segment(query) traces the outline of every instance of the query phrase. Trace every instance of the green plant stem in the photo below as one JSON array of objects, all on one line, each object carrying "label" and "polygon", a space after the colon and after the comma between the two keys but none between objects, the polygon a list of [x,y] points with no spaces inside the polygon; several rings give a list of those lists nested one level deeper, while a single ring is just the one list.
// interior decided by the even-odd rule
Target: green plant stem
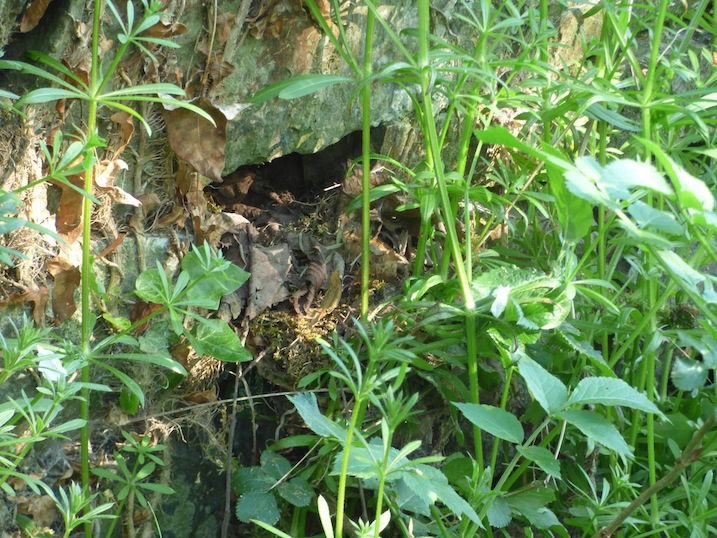
[{"label": "green plant stem", "polygon": [[699,458],[701,451],[698,447],[705,435],[711,430],[714,425],[714,413],[712,412],[705,421],[701,428],[696,432],[675,463],[672,469],[660,479],[646,489],[627,506],[620,513],[610,524],[602,528],[593,538],[607,538],[611,536],[619,529],[622,524],[634,511],[679,477],[683,470],[694,462]]},{"label": "green plant stem", "polygon": [[[86,384],[90,382],[90,345],[93,326],[90,307],[91,277],[91,235],[92,201],[87,197],[83,197],[82,216],[83,235],[81,277],[81,337],[82,341],[81,347],[86,363],[82,368],[81,377],[82,382]],[[99,40],[100,20],[102,5],[102,0],[95,0],[94,4],[92,44],[92,58],[90,74],[87,125],[87,136],[90,147],[87,151],[94,151],[92,146],[96,137],[97,97],[99,93],[98,81],[100,76]],[[84,425],[81,430],[81,477],[83,489],[88,492],[90,487],[89,456],[90,443],[89,428],[89,390],[85,385],[81,391],[80,418],[85,421]],[[85,172],[84,190],[88,193],[93,193],[93,166],[88,166]],[[84,528],[86,537],[91,538],[91,522],[86,522]]]},{"label": "green plant stem", "polygon": [[[370,211],[371,161],[371,84],[364,84],[361,90],[361,104],[363,117],[362,136],[362,254],[361,277],[361,319],[366,320],[368,314],[369,300],[370,243],[371,228]],[[372,52],[375,21],[374,11],[368,10],[365,28],[365,40],[363,70],[364,81],[368,79],[372,72]]]}]

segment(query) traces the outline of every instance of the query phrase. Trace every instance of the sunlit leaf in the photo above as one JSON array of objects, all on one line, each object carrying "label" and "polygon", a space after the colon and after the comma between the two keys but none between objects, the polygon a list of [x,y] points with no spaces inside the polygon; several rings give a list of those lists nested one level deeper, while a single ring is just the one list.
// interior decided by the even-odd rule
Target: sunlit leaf
[{"label": "sunlit leaf", "polygon": [[519,420],[511,413],[503,409],[496,407],[483,404],[478,404],[454,402],[452,404],[459,408],[465,417],[474,424],[494,436],[516,444],[522,443],[524,436],[524,432]]}]

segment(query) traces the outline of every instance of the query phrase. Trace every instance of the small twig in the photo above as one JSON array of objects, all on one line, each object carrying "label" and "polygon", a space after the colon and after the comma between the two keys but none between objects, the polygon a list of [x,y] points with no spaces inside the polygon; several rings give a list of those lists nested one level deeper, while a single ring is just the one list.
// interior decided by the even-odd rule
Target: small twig
[{"label": "small twig", "polygon": [[696,432],[679,457],[676,461],[674,467],[666,474],[662,478],[646,489],[625,508],[618,515],[610,524],[602,528],[593,538],[607,538],[617,531],[623,522],[638,508],[645,503],[655,494],[662,490],[672,482],[679,477],[683,470],[698,459],[701,451],[698,447],[706,433],[713,427],[715,421],[712,413],[705,421],[702,427]]},{"label": "small twig", "polygon": [[[238,405],[238,398],[239,384],[240,380],[244,381],[245,388],[247,388],[241,363],[237,363],[233,395],[233,401],[227,444],[226,474],[225,485],[225,508],[221,531],[221,538],[227,538],[228,534],[229,526],[232,514],[231,505],[232,460],[233,458],[233,442],[236,429],[236,417]],[[246,340],[248,333],[248,322],[244,327],[241,341],[242,345],[246,344]]]}]

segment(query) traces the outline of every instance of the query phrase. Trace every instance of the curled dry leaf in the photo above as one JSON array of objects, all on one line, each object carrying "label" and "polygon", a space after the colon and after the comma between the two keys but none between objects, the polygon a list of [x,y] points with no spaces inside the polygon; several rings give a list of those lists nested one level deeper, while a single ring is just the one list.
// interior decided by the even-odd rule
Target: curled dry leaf
[{"label": "curled dry leaf", "polygon": [[53,0],[33,0],[27,8],[23,15],[20,27],[20,33],[26,33],[33,29],[39,22],[44,15],[48,6]]},{"label": "curled dry leaf", "polygon": [[236,19],[236,14],[229,12],[223,12],[218,14],[217,20],[216,37],[217,40],[220,45],[224,45],[230,38],[231,32],[235,25]]},{"label": "curled dry leaf", "polygon": [[306,271],[303,278],[305,284],[304,288],[298,291],[294,295],[294,308],[297,314],[306,316],[313,303],[317,291],[321,288],[327,275],[326,266],[323,261],[312,261]]},{"label": "curled dry leaf", "polygon": [[[130,312],[130,320],[133,324],[147,317],[161,309],[162,305],[157,304],[144,301],[138,301],[133,306]],[[149,325],[149,319],[134,329],[134,333],[138,335],[146,331]]]},{"label": "curled dry leaf", "polygon": [[[78,239],[81,232],[82,216],[83,195],[63,183],[50,181],[61,188],[61,192],[56,219],[56,229],[70,245]],[[85,174],[83,173],[67,177],[68,181],[80,189],[84,188],[84,182]]]},{"label": "curled dry leaf", "polygon": [[54,323],[58,326],[67,320],[70,319],[77,309],[74,297],[74,293],[80,282],[81,275],[79,267],[70,267],[54,274],[51,269],[50,271],[54,278],[54,284],[52,292],[52,305],[54,316]]},{"label": "curled dry leaf", "polygon": [[137,207],[141,206],[141,202],[137,199],[119,187],[114,184],[114,179],[118,171],[128,169],[127,163],[121,159],[115,159],[110,161],[106,160],[102,161],[98,164],[95,176],[95,185],[99,191],[106,193],[116,203],[130,205]]},{"label": "curled dry leaf", "polygon": [[189,110],[182,108],[164,106],[163,112],[169,144],[177,156],[192,166],[201,174],[217,182],[221,182],[225,159],[226,134],[227,118],[224,113],[207,99],[200,98],[191,102],[206,112],[214,119],[216,126],[212,125],[208,120]]},{"label": "curled dry leaf", "polygon": [[118,111],[110,117],[110,120],[118,125],[121,132],[123,142],[121,146],[117,149],[116,154],[117,155],[121,154],[124,149],[129,142],[133,134],[135,129],[133,116],[126,112],[122,111]]},{"label": "curled dry leaf", "polygon": [[251,251],[251,263],[249,287],[250,296],[247,311],[247,318],[252,319],[268,308],[286,299],[289,295],[286,286],[286,279],[291,267],[290,255],[288,245],[283,244],[266,247],[254,245]]},{"label": "curled dry leaf", "polygon": [[11,306],[20,305],[31,301],[34,305],[33,310],[33,317],[36,325],[41,326],[44,318],[44,314],[47,303],[49,299],[49,291],[47,287],[43,286],[36,290],[28,288],[21,292],[11,294],[5,299],[0,301],[0,312]]},{"label": "curled dry leaf", "polygon": [[188,30],[186,26],[178,22],[173,22],[161,20],[143,32],[142,35],[146,37],[159,38],[168,38],[179,35],[185,34]]},{"label": "curled dry leaf", "polygon": [[208,64],[207,69],[208,78],[209,77],[213,84],[217,84],[235,71],[235,67],[224,59],[222,53],[212,54],[211,60]]}]

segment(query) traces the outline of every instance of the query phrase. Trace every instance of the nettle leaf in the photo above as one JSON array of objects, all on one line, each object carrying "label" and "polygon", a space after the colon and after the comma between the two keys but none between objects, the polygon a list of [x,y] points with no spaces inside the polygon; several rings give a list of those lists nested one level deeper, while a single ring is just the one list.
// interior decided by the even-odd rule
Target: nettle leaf
[{"label": "nettle leaf", "polygon": [[239,520],[243,522],[249,522],[252,520],[258,520],[273,525],[277,523],[280,517],[280,513],[277,502],[273,494],[255,492],[243,495],[239,498],[236,508],[236,515]]},{"label": "nettle leaf", "polygon": [[570,244],[574,244],[584,238],[591,228],[593,219],[592,208],[589,202],[571,192],[567,187],[563,179],[562,174],[556,173],[552,173],[548,172],[550,189],[555,199],[555,206],[557,210],[562,234],[565,241]]},{"label": "nettle leaf", "polygon": [[280,496],[293,505],[299,507],[305,507],[310,504],[315,494],[312,488],[306,480],[300,477],[295,477],[289,481],[281,484],[278,488],[278,492]]},{"label": "nettle leaf", "polygon": [[522,426],[517,418],[509,412],[500,408],[483,404],[477,404],[453,402],[453,405],[459,408],[465,417],[474,424],[494,436],[516,444],[523,443],[524,433]]},{"label": "nettle leaf", "polygon": [[530,524],[540,529],[546,529],[555,526],[563,527],[553,512],[546,506],[556,498],[553,490],[548,488],[536,488],[527,491],[506,497],[507,502],[514,512],[518,512],[529,521]]},{"label": "nettle leaf", "polygon": [[498,528],[502,528],[508,525],[512,520],[512,511],[510,506],[504,498],[499,496],[494,498],[494,499],[487,511],[488,521],[492,527]]},{"label": "nettle leaf", "polygon": [[553,414],[563,408],[567,400],[568,394],[566,386],[556,377],[551,374],[535,361],[524,353],[518,352],[519,357],[518,366],[519,372],[524,379],[531,394],[548,414]]},{"label": "nettle leaf", "polygon": [[588,377],[581,380],[568,398],[566,405],[577,405],[600,404],[608,406],[622,406],[660,415],[664,418],[662,412],[649,399],[623,380],[618,378],[596,377]]},{"label": "nettle leaf", "polygon": [[594,412],[583,410],[565,410],[560,412],[558,416],[578,428],[581,432],[594,441],[608,449],[626,457],[632,458],[632,452],[622,436],[612,423],[602,416]]},{"label": "nettle leaf", "polygon": [[347,431],[337,423],[326,418],[319,410],[315,394],[313,393],[304,393],[300,394],[286,396],[295,407],[308,427],[315,433],[323,437],[329,437],[345,442],[347,435]]},{"label": "nettle leaf", "polygon": [[543,447],[535,446],[519,446],[516,447],[518,452],[526,459],[534,462],[545,472],[554,478],[561,479],[560,463],[550,451]]},{"label": "nettle leaf", "polygon": [[232,328],[224,321],[220,319],[204,319],[197,327],[195,336],[185,331],[185,334],[198,354],[210,356],[222,361],[229,362],[245,362],[253,360],[252,354],[241,344],[241,340]]},{"label": "nettle leaf", "polygon": [[704,363],[691,359],[679,357],[674,362],[671,374],[671,380],[677,389],[688,392],[702,388],[705,384],[708,378],[709,370]]},{"label": "nettle leaf", "polygon": [[482,522],[471,505],[462,498],[450,485],[445,475],[439,469],[426,465],[420,464],[415,467],[414,472],[406,472],[403,477],[409,488],[423,498],[427,504],[432,505],[439,499],[456,517],[461,518],[463,514],[483,529]]},{"label": "nettle leaf", "polygon": [[240,495],[253,492],[269,492],[274,486],[276,481],[271,477],[260,467],[244,467],[236,470],[233,474],[231,484],[233,491]]},{"label": "nettle leaf", "polygon": [[261,455],[260,460],[261,466],[265,473],[277,481],[281,479],[289,473],[291,469],[291,465],[287,459],[280,455],[270,450],[265,450]]}]

